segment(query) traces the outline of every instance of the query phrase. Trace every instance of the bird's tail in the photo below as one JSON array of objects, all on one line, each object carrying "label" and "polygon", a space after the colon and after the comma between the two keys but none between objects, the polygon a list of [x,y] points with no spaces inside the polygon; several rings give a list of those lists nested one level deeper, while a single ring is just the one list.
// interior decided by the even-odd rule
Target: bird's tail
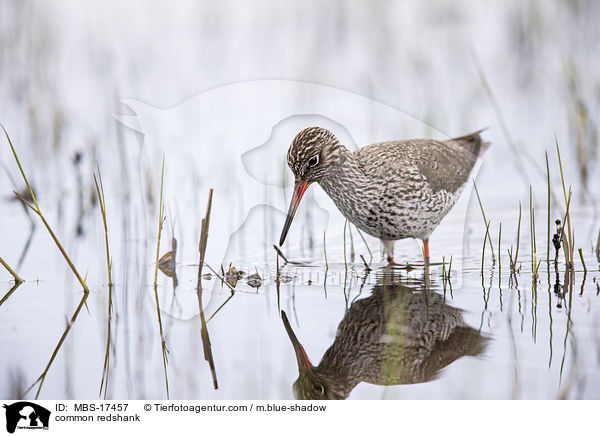
[{"label": "bird's tail", "polygon": [[456,142],[473,153],[476,157],[482,154],[488,149],[491,144],[490,142],[484,142],[481,137],[480,133],[488,128],[484,128],[469,134],[459,137],[450,139]]}]

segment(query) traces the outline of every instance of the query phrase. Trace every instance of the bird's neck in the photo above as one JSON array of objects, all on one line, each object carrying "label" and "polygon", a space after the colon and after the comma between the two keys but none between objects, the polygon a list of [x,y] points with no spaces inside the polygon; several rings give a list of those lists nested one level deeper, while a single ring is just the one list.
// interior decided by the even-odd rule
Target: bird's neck
[{"label": "bird's neck", "polygon": [[345,347],[341,347],[335,343],[325,353],[320,363],[316,369],[324,378],[329,380],[329,388],[335,391],[337,395],[345,399],[359,383],[363,381],[363,366],[356,356],[350,355]]},{"label": "bird's neck", "polygon": [[358,202],[360,202],[364,192],[364,187],[368,185],[368,180],[354,154],[344,148],[343,151],[343,159],[324,177],[318,183],[334,202],[343,215],[347,217],[353,212],[360,208],[356,207]]}]

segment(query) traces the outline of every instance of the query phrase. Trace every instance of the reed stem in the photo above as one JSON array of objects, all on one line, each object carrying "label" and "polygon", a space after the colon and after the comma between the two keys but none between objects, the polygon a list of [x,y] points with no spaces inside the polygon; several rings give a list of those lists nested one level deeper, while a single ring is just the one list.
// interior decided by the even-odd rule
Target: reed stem
[{"label": "reed stem", "polygon": [[99,166],[98,169],[98,179],[94,173],[94,181],[98,198],[103,224],[105,236],[106,259],[107,267],[108,283],[109,287],[112,287],[111,266],[111,261],[110,256],[108,234],[106,214],[106,207],[105,198],[101,176]]},{"label": "reed stem", "polygon": [[[368,244],[364,236],[360,230],[356,227],[355,227],[365,246],[366,247],[370,257],[369,263],[371,263],[373,258],[372,253]],[[599,236],[600,238],[600,235]]]},{"label": "reed stem", "polygon": [[501,279],[502,275],[501,260],[501,247],[502,223],[499,224],[498,246],[498,271],[499,285],[499,289],[501,286]]},{"label": "reed stem", "polygon": [[529,194],[530,212],[530,236],[531,252],[532,272],[533,280],[536,281],[537,277],[537,253],[536,242],[535,219],[535,210],[533,205],[532,194],[532,188],[530,184]]},{"label": "reed stem", "polygon": [[582,250],[582,248],[579,248],[578,251],[580,257],[584,270],[584,274],[588,273],[587,272],[587,270],[583,255]]},{"label": "reed stem", "polygon": [[[486,224],[486,227],[489,227],[490,223],[487,219],[484,210],[478,190],[474,179],[473,181],[474,187],[482,214],[484,220],[484,224]],[[495,257],[493,245],[491,238],[491,236],[489,233],[489,229],[490,228],[486,229],[486,235],[489,242],[491,251],[492,259],[492,263],[495,263]],[[484,243],[484,247],[485,249],[485,245]]]},{"label": "reed stem", "polygon": [[154,291],[160,335],[162,355],[167,399],[169,399],[169,388],[167,367],[168,361],[166,344],[160,310],[160,305],[157,287],[158,270],[161,234],[165,218],[164,215],[163,190],[164,186],[164,167],[165,159],[163,155],[161,175],[160,196],[159,207],[158,228],[157,241],[156,256],[154,280]]},{"label": "reed stem", "polygon": [[17,273],[0,257],[0,264],[2,264],[7,271],[14,277],[15,281],[15,282],[19,283],[19,284],[23,282],[23,281]]},{"label": "reed stem", "polygon": [[107,336],[102,377],[101,382],[99,396],[102,396],[102,392],[104,389],[104,394],[103,398],[106,399],[109,379],[110,359],[111,328],[112,320],[112,289],[113,287],[111,271],[111,264],[109,246],[106,213],[106,206],[102,180],[100,170],[98,165],[98,179],[94,173],[94,181],[102,218],[105,236],[106,257],[108,281],[108,295]]},{"label": "reed stem", "polygon": [[550,238],[551,230],[550,232],[551,222],[551,196],[550,179],[550,175],[548,155],[547,151],[545,151],[545,155],[547,182],[547,252],[546,250],[547,258],[547,264],[549,269],[550,259]]},{"label": "reed stem", "polygon": [[484,240],[483,245],[481,263],[481,269],[482,283],[483,285],[484,277],[484,265],[485,253],[486,243],[489,238],[489,227],[490,223],[488,221],[486,224],[486,232],[484,236]]},{"label": "reed stem", "polygon": [[84,279],[80,275],[53,231],[43,214],[37,202],[37,200],[23,169],[17,154],[8,134],[4,126],[0,124],[10,145],[11,149],[20,171],[29,191],[31,197],[34,203],[35,207],[22,196],[15,192],[15,195],[27,206],[35,213],[39,216],[52,238],[74,274],[80,283],[85,293],[90,293]]},{"label": "reed stem", "polygon": [[197,288],[202,290],[202,271],[205,259],[205,254],[207,245],[210,217],[212,205],[213,188],[209,189],[207,205],[205,216],[202,220],[201,227],[201,233],[199,245],[199,250],[200,256],[198,270],[198,282]]},{"label": "reed stem", "polygon": [[[555,142],[558,158],[562,185],[565,203],[567,209],[566,213],[567,233],[567,237],[569,245],[567,262],[567,266],[572,269],[573,265],[573,254],[574,246],[573,248],[574,240],[573,242],[574,237],[571,229],[571,225],[570,214],[568,208],[568,204],[570,199],[571,193],[571,187],[569,187],[569,193],[568,197],[565,183],[564,176],[560,151],[557,138],[555,136]],[[564,223],[563,226],[564,229]]]},{"label": "reed stem", "polygon": [[520,232],[521,224],[522,210],[521,203],[519,200],[519,214],[518,221],[517,238],[515,254],[514,261],[513,265],[516,272],[516,268],[518,256],[520,241]]}]

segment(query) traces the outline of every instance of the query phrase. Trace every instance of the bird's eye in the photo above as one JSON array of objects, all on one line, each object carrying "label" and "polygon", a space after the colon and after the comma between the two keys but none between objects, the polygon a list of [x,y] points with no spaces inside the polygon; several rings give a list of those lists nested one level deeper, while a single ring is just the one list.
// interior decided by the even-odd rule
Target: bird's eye
[{"label": "bird's eye", "polygon": [[322,385],[318,383],[314,383],[312,386],[313,390],[320,395],[323,395],[324,393],[324,389],[323,385]]},{"label": "bird's eye", "polygon": [[316,155],[309,159],[308,163],[308,167],[311,168],[316,166],[319,162],[319,157],[320,156]]}]

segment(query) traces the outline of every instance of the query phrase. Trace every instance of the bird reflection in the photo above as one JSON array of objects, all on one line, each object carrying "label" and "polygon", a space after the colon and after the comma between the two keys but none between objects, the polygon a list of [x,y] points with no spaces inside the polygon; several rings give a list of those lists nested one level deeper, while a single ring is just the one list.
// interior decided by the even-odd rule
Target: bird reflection
[{"label": "bird reflection", "polygon": [[325,353],[318,366],[312,365],[303,347],[295,336],[284,311],[281,318],[295,350],[299,369],[299,376],[293,387],[295,397],[299,399],[345,399],[360,382],[387,386],[392,385],[421,383],[434,379],[441,369],[463,356],[477,356],[484,351],[487,339],[476,330],[466,325],[462,317],[462,311],[447,304],[443,296],[425,288],[424,283],[411,280],[410,287],[406,280],[384,273],[377,281],[370,296],[354,302],[339,325],[334,342]]}]

